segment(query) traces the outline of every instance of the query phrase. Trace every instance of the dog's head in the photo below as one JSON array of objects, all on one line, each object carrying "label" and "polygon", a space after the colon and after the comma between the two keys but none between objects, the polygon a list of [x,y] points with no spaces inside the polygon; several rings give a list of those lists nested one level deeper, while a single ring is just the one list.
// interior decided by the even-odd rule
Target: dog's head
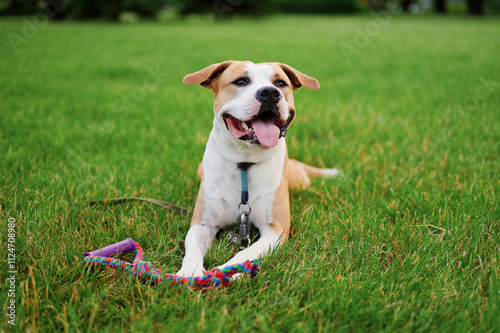
[{"label": "dog's head", "polygon": [[197,72],[185,76],[183,82],[189,84],[201,84],[204,88],[212,89],[215,97],[214,110],[216,116],[214,125],[225,126],[227,135],[233,139],[252,147],[269,148],[276,146],[280,138],[284,136],[296,113],[292,91],[303,86],[312,89],[319,89],[318,81],[285,64],[277,63],[265,63],[255,64],[251,62],[228,61],[211,65]]}]

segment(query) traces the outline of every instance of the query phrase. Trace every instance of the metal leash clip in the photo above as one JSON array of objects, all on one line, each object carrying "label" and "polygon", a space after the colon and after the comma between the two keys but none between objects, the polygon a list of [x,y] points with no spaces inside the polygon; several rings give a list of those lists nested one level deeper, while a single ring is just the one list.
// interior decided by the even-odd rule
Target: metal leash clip
[{"label": "metal leash clip", "polygon": [[240,219],[240,225],[239,223],[240,231],[240,235],[242,238],[239,247],[241,250],[246,248],[249,247],[251,242],[250,237],[250,223],[248,218],[249,212],[241,212]]}]

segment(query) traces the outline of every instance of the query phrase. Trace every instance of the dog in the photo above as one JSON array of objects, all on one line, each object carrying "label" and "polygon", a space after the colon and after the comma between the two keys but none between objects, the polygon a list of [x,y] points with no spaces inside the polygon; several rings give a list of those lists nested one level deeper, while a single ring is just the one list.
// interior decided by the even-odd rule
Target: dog
[{"label": "dog", "polygon": [[285,64],[279,63],[257,63],[233,60],[214,64],[184,77],[183,82],[192,85],[199,84],[203,87],[212,90],[215,98],[213,127],[208,140],[203,158],[197,172],[201,179],[199,191],[192,218],[191,225],[185,240],[185,255],[178,275],[187,277],[204,275],[203,259],[218,232],[234,223],[240,215],[238,210],[242,188],[239,165],[248,165],[248,186],[251,211],[248,218],[259,231],[260,237],[255,243],[239,252],[230,260],[219,268],[262,257],[286,241],[290,228],[289,188],[303,189],[310,185],[310,177],[318,176],[331,177],[338,175],[338,169],[319,169],[289,158],[284,137],[288,128],[295,118],[296,112],[293,96],[293,91],[303,86],[315,90],[320,88],[318,81]]}]

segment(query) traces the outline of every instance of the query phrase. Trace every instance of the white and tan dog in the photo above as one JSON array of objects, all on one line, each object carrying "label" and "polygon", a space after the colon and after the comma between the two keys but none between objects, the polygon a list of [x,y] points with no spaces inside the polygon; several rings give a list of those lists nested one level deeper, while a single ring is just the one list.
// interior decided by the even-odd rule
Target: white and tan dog
[{"label": "white and tan dog", "polygon": [[239,215],[238,211],[242,187],[237,163],[247,163],[251,164],[248,170],[248,185],[251,209],[250,222],[261,231],[259,240],[242,251],[221,267],[259,258],[286,240],[290,229],[289,188],[306,188],[310,183],[309,176],[334,176],[338,174],[337,169],[319,169],[288,158],[284,136],[296,113],[292,91],[303,86],[312,89],[319,89],[319,84],[316,80],[287,65],[279,63],[265,63],[255,64],[251,62],[227,61],[209,66],[197,72],[185,76],[183,82],[189,84],[198,84],[213,91],[215,97],[214,110],[215,116],[212,129],[198,173],[201,178],[201,184],[190,227],[185,242],[185,254],[181,270],[176,274],[184,276],[198,276],[204,274],[203,259],[218,231],[227,227],[235,222]]}]

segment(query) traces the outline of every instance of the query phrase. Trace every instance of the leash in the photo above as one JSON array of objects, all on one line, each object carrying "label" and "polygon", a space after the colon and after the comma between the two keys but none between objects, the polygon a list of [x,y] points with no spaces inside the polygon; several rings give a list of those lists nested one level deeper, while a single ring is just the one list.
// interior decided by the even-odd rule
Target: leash
[{"label": "leash", "polygon": [[115,205],[133,201],[139,201],[148,202],[174,212],[178,214],[183,217],[188,216],[191,212],[186,208],[179,206],[170,203],[155,199],[147,198],[116,198],[114,199],[107,199],[94,201],[90,201],[86,204],[89,206],[95,206],[101,204],[108,204]]},{"label": "leash", "polygon": [[[221,269],[215,268],[198,277],[184,277],[168,273],[162,273],[160,269],[155,268],[152,263],[143,260],[144,256],[143,251],[140,245],[129,238],[109,246],[90,252],[84,253],[84,259],[85,263],[101,266],[109,266],[120,269],[145,282],[149,281],[153,285],[161,283],[170,283],[170,288],[176,285],[180,285],[195,290],[206,290],[217,287],[222,287],[230,285],[232,277],[236,274],[244,274],[253,279],[259,273],[261,262],[257,260],[251,261],[246,261],[240,264],[226,266]],[[117,254],[129,252],[134,250],[136,251],[136,257],[132,263],[110,257]]]},{"label": "leash", "polygon": [[240,203],[238,207],[239,216],[236,222],[239,226],[239,234],[229,231],[224,231],[222,234],[224,238],[228,241],[238,246],[241,250],[246,248],[250,246],[251,240],[251,233],[250,222],[248,217],[251,212],[251,207],[249,203],[248,178],[248,168],[254,163],[248,163],[244,162],[242,163],[238,163],[237,166],[240,170],[241,178],[241,199]]}]

